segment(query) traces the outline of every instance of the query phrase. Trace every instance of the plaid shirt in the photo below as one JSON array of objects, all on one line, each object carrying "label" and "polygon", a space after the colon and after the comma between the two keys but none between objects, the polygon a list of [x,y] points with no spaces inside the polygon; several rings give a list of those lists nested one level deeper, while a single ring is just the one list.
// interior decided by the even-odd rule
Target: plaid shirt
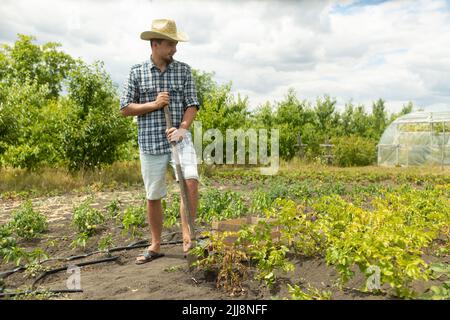
[{"label": "plaid shirt", "polygon": [[[120,109],[124,108],[131,103],[138,103],[140,104],[155,101],[159,91],[169,91],[170,104],[169,108],[174,128],[178,128],[182,120],[185,110],[191,106],[196,106],[199,110],[199,104],[194,80],[190,66],[184,63],[174,60],[168,65],[166,70],[162,74],[152,60],[148,60],[140,64],[134,65],[131,69],[130,74],[124,85],[123,92],[120,101]],[[166,127],[166,123],[163,108],[152,112],[137,116],[138,130],[138,140],[140,151],[144,153],[153,154],[165,154],[170,153],[171,148],[165,133]]]}]

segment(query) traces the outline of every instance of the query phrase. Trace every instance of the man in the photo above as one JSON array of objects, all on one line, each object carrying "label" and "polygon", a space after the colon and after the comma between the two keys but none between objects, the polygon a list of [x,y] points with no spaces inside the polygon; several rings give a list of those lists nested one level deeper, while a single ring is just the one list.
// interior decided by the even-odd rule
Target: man
[{"label": "man", "polygon": [[[141,169],[145,187],[147,200],[147,210],[151,234],[151,244],[143,254],[136,259],[137,264],[151,261],[164,255],[160,251],[160,242],[162,230],[163,218],[161,199],[166,196],[167,190],[165,178],[168,162],[175,168],[171,153],[170,141],[176,141],[183,174],[186,181],[187,193],[190,201],[193,220],[197,211],[198,195],[198,174],[196,162],[196,156],[189,128],[194,119],[199,108],[194,79],[190,67],[186,64],[173,59],[178,41],[189,41],[184,33],[178,31],[174,21],[165,19],[157,19],[152,22],[152,30],[141,33],[141,39],[149,41],[152,53],[150,59],[140,64],[133,66],[124,87],[120,103],[120,109],[123,116],[137,116]],[[183,242],[183,250],[186,254],[191,247],[191,243],[187,218],[185,215],[184,204],[181,200],[180,214],[182,222]],[[163,108],[168,104],[173,124],[173,128],[167,128]],[[177,181],[178,177],[175,170]]]}]

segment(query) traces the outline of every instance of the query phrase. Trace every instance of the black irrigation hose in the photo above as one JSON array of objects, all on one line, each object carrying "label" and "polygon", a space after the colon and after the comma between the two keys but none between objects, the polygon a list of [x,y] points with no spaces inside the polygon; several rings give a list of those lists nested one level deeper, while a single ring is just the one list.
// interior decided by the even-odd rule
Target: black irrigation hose
[{"label": "black irrigation hose", "polygon": [[10,275],[15,273],[16,272],[26,269],[26,267],[24,266],[20,266],[16,268],[8,271],[2,272],[0,274],[0,279],[2,279],[8,277]]},{"label": "black irrigation hose", "polygon": [[[117,247],[104,251],[100,251],[100,250],[85,254],[84,255],[72,256],[64,258],[54,258],[46,259],[41,261],[40,264],[51,261],[70,261],[85,258],[98,253],[106,253],[124,250],[127,250],[132,249],[136,247],[139,248],[141,244],[145,243],[146,247],[148,244],[148,240],[141,240],[139,241],[131,244],[127,246]],[[0,273],[0,279],[4,279],[10,275],[22,270],[24,270],[27,268],[24,266],[19,266],[17,268],[3,272]]]},{"label": "black irrigation hose", "polygon": [[[108,250],[107,252],[113,252],[123,250],[129,250],[138,248],[145,247],[149,246],[150,243],[146,240],[146,242],[141,244],[130,246],[113,248]],[[182,244],[183,242],[183,240],[178,240],[176,241],[169,241],[163,242],[160,244],[161,246],[178,244]],[[210,237],[205,237],[207,236],[203,237],[198,237],[197,240],[202,240],[207,239]]]},{"label": "black irrigation hose", "polygon": [[[87,257],[97,253],[109,253],[124,250],[129,250],[137,248],[146,247],[150,244],[148,240],[142,240],[135,243],[129,244],[131,245],[112,248],[106,251],[95,251],[84,255],[74,256],[66,258],[60,258],[48,259],[41,262],[41,263],[52,260],[61,260],[70,261]],[[83,290],[60,290],[38,291],[34,291],[30,290],[22,292],[14,293],[0,293],[0,297],[5,297],[28,294],[32,293],[36,294],[48,292],[51,293],[64,293],[83,292]],[[68,266],[53,269],[47,271],[42,274],[33,282],[32,287],[33,289],[35,287],[36,283],[48,275],[63,271],[68,269],[69,265]],[[92,261],[75,264],[75,266],[83,266],[118,260],[119,256],[115,256],[111,257]],[[5,278],[10,275],[16,272],[27,268],[23,266],[21,266],[12,270],[0,273],[0,279]],[[161,243],[161,246],[165,245],[182,244],[184,240],[179,240],[177,241],[168,241]],[[208,236],[196,238],[199,240],[203,240],[209,238]]]},{"label": "black irrigation hose", "polygon": [[[76,256],[72,256],[65,258],[52,258],[41,261],[40,263],[57,260],[60,261],[60,260],[69,261],[85,258],[95,254],[102,253],[106,253],[124,250],[127,250],[141,247],[138,245],[143,244],[148,245],[148,240],[141,240],[126,246],[117,247],[106,250],[99,250],[88,253],[81,255]],[[175,233],[171,233],[163,235],[163,237],[164,237],[172,235],[179,233],[180,232],[173,232]],[[0,277],[1,279],[1,275],[0,273]]]},{"label": "black irrigation hose", "polygon": [[[148,240],[142,240],[135,243],[133,243],[127,246],[119,247],[114,248],[106,250],[99,250],[84,254],[85,255],[72,256],[65,258],[61,258],[57,260],[61,260],[70,261],[75,260],[85,258],[95,254],[102,253],[107,253],[116,251],[125,250],[128,248],[132,248],[135,246],[142,244],[143,242],[148,243]],[[112,249],[118,249],[116,248],[120,248],[120,250],[116,250],[112,251]],[[51,260],[52,259],[41,261],[44,262]]]},{"label": "black irrigation hose", "polygon": [[[47,271],[42,274],[33,282],[32,287],[33,288],[34,288],[37,282],[47,276],[61,271],[67,270],[69,268],[69,264],[68,266],[52,269]],[[95,264],[117,260],[120,256],[115,256],[113,257],[90,261],[76,264],[75,266],[81,267],[82,266],[90,265]]]},{"label": "black irrigation hose", "polygon": [[[102,253],[110,253],[118,251],[127,250],[131,250],[133,249],[145,247],[149,245],[149,240],[141,240],[126,246],[115,247],[104,251],[95,251],[82,255],[66,257],[67,258],[52,258],[41,261],[40,264],[50,261],[71,261],[88,257],[95,254]],[[0,279],[3,279],[16,272],[27,269],[25,266],[21,266],[14,269],[0,273]],[[177,241],[171,241],[161,242],[161,246],[167,245],[180,244],[184,243],[181,239]],[[199,240],[207,239],[209,237],[198,237]]]},{"label": "black irrigation hose", "polygon": [[53,293],[57,294],[62,293],[76,293],[83,292],[83,290],[79,289],[65,289],[61,290],[57,290],[37,291],[33,291],[31,290],[19,292],[1,293],[0,294],[0,298],[10,297],[14,296],[32,294],[40,294]]}]

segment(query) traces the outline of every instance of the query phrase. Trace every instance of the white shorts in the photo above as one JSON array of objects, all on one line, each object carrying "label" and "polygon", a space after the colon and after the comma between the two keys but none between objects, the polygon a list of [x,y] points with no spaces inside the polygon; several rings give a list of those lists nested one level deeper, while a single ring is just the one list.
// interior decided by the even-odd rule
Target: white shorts
[{"label": "white shorts", "polygon": [[[169,162],[173,168],[177,182],[179,179],[176,170],[176,165],[172,153],[157,155],[142,153],[140,153],[141,170],[146,192],[146,196],[148,200],[157,200],[165,197],[167,193],[166,178],[166,173]],[[180,158],[181,167],[184,179],[194,179],[198,181],[199,179],[197,167],[197,158],[191,135],[188,131],[183,140],[176,145],[177,150]]]}]

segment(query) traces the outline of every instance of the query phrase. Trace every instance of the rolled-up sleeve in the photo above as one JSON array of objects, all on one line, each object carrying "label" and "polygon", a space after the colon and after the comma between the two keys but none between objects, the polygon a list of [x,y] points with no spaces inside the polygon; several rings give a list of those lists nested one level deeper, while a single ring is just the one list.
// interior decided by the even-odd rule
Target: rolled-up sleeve
[{"label": "rolled-up sleeve", "polygon": [[122,109],[129,105],[131,103],[138,103],[139,101],[139,96],[137,83],[135,73],[133,69],[132,69],[128,77],[124,83],[123,88],[122,94],[120,100],[120,109]]},{"label": "rolled-up sleeve", "polygon": [[194,78],[192,72],[192,71],[189,67],[187,71],[187,76],[185,81],[184,84],[184,109],[185,111],[188,107],[195,106],[197,107],[197,110],[200,109],[200,104],[198,100],[196,87]]}]

